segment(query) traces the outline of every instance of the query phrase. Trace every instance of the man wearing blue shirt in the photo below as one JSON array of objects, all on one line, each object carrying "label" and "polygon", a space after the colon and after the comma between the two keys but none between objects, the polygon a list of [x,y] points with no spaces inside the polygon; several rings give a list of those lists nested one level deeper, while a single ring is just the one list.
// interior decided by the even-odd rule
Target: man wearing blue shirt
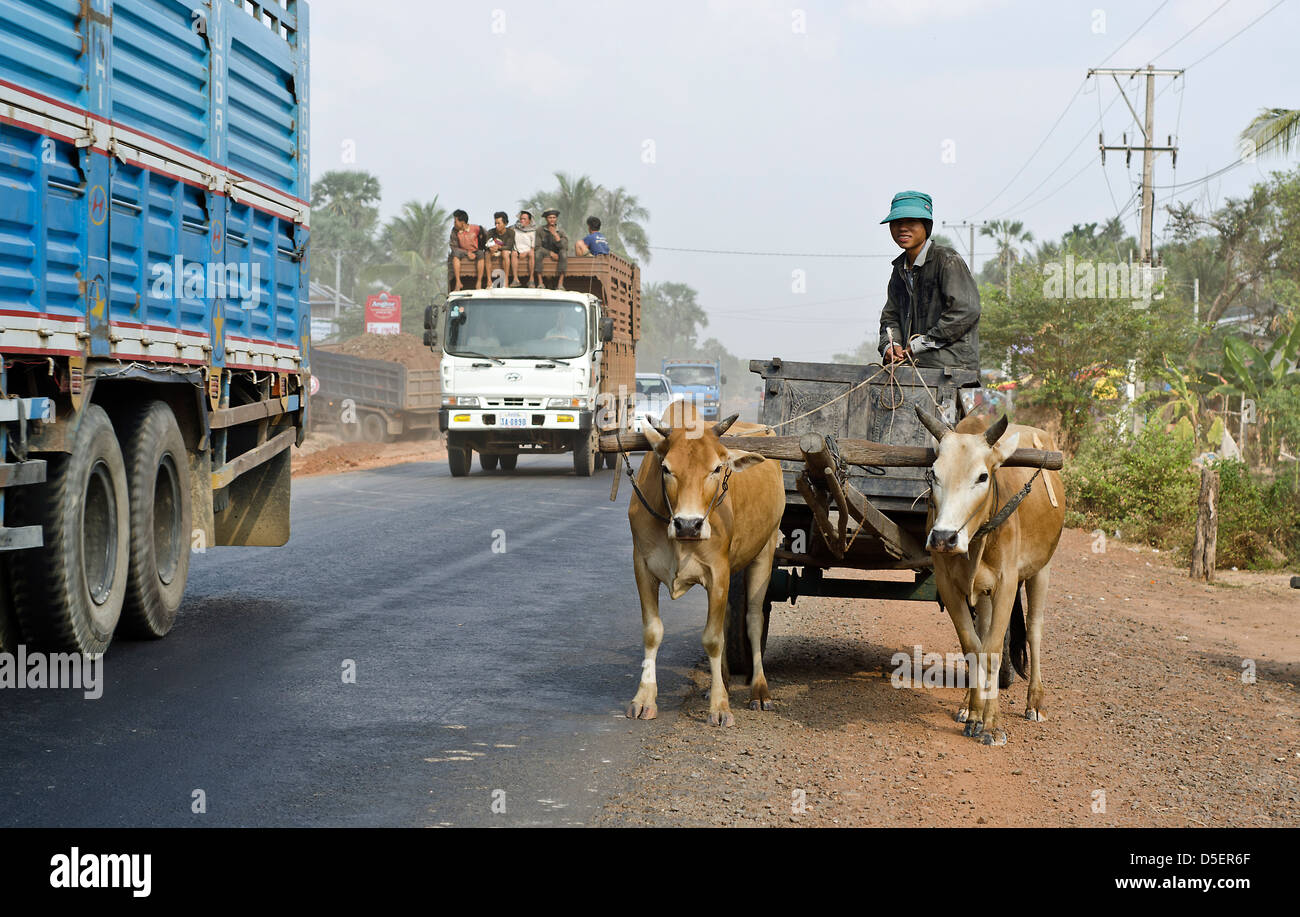
[{"label": "man wearing blue shirt", "polygon": [[599,218],[590,215],[585,222],[590,233],[576,244],[577,255],[606,255],[610,253],[609,245],[604,235],[600,232],[601,222]]}]

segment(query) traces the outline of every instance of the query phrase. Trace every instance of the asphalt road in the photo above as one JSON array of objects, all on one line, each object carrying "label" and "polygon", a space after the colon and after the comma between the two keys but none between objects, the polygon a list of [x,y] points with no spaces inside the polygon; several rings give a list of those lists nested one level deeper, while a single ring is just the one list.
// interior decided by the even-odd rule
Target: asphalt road
[{"label": "asphalt road", "polygon": [[[698,658],[706,603],[698,588],[677,602],[661,599],[667,635],[660,653],[661,715],[655,722],[628,721],[621,715],[640,675],[640,617],[630,560],[626,479],[616,504],[608,502],[609,470],[585,480],[574,477],[569,456],[521,458],[518,472],[451,479],[445,464],[411,464],[294,482],[293,538],[285,548],[218,548],[194,555],[186,600],[172,634],[160,642],[115,642],[104,659],[104,696],[88,701],[79,690],[0,690],[0,826],[327,826],[564,825],[589,823],[604,800],[625,789],[625,773],[640,752],[642,732],[668,728]],[[348,659],[355,663],[355,685],[343,681]],[[192,812],[199,789],[207,812]]]}]

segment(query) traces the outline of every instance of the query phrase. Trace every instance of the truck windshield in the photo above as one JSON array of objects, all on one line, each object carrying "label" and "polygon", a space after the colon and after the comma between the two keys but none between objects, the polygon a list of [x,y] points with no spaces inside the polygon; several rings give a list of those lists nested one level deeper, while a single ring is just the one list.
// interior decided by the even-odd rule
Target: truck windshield
[{"label": "truck windshield", "polygon": [[571,302],[542,302],[522,300],[492,299],[492,300],[456,302],[450,307],[445,352],[456,355],[490,355],[495,357],[572,358],[582,355],[587,349],[586,309],[581,305]]},{"label": "truck windshield", "polygon": [[711,386],[716,385],[716,373],[713,366],[686,366],[670,366],[666,368],[665,373],[669,378],[673,385],[700,386]]}]

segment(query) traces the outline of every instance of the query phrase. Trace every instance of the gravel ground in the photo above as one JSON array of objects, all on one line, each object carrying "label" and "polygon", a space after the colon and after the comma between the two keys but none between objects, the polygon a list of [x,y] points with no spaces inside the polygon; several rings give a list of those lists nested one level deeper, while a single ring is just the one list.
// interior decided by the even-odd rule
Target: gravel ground
[{"label": "gravel ground", "polygon": [[[963,736],[953,717],[963,692],[956,688],[892,687],[894,652],[960,652],[950,621],[935,605],[818,598],[774,606],[766,666],[778,710],[766,713],[747,710],[748,689],[736,682],[730,696],[738,725],[725,730],[705,726],[707,668],[661,673],[661,706],[682,705],[675,723],[628,721],[627,729],[643,733],[642,761],[627,776],[627,790],[605,806],[599,822],[611,825],[800,825],[1295,826],[1300,820],[1300,595],[1287,587],[1289,575],[1226,571],[1218,586],[1195,584],[1166,555],[1111,540],[1105,553],[1094,553],[1091,534],[1067,530],[1056,555],[1043,640],[1047,722],[1023,720],[1026,683],[1020,679],[1001,697],[1008,745],[989,748]],[[627,607],[629,635],[639,634],[639,610]],[[632,677],[619,688],[632,697]],[[1242,677],[1253,662],[1254,682]]]}]

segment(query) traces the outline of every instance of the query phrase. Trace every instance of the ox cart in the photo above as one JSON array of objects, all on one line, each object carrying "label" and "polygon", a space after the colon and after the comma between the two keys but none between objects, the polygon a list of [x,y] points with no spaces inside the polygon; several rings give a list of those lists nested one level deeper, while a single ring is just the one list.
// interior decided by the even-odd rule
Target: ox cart
[{"label": "ox cart", "polygon": [[[938,602],[931,556],[925,548],[928,502],[925,472],[934,462],[934,439],[917,418],[914,404],[952,424],[966,416],[989,409],[989,398],[973,370],[789,362],[775,358],[751,361],[749,368],[763,378],[763,398],[759,420],[776,435],[726,435],[721,440],[727,447],[755,452],[781,462],[786,494],[782,534],[764,607],[763,650],[773,601],[794,603],[800,595]],[[749,676],[752,656],[745,624],[743,572],[736,572],[730,584],[725,659],[730,674]],[[1019,448],[1005,465],[1061,469],[1061,453]],[[602,436],[601,450],[646,449],[646,440],[625,434]],[[912,579],[846,576],[843,571],[911,571]],[[1000,668],[1004,688],[1014,676],[1011,666]]]}]

